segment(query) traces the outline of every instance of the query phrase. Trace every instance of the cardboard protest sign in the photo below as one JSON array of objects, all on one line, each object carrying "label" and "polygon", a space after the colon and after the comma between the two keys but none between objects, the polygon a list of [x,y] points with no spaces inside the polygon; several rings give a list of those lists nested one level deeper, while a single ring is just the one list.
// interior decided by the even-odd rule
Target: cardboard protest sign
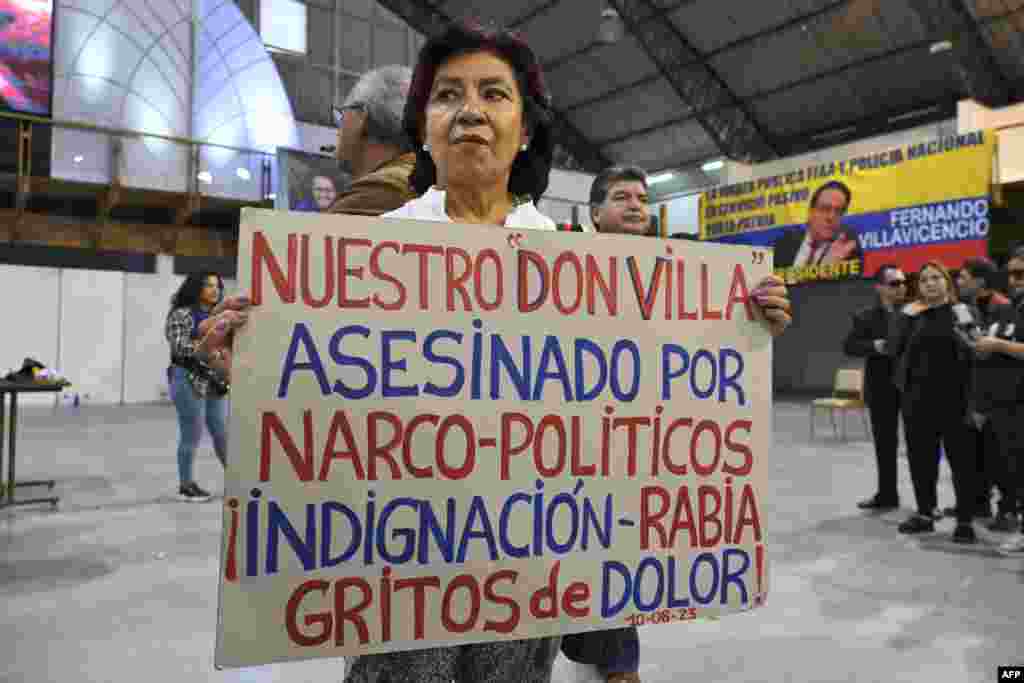
[{"label": "cardboard protest sign", "polygon": [[763,602],[768,586],[762,511],[771,434],[771,343],[748,294],[772,268],[768,249],[344,216],[297,215],[245,209],[242,216],[238,278],[255,303],[247,328],[236,338],[216,663],[225,667],[549,635],[633,624],[675,623],[749,609]]}]

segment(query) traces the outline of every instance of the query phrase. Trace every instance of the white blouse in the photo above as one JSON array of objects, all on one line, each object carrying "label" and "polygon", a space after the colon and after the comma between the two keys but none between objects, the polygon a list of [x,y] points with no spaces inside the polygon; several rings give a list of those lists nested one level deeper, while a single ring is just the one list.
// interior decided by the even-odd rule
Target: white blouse
[{"label": "white blouse", "polygon": [[[445,222],[453,222],[445,210],[445,191],[432,187],[420,197],[411,200],[396,210],[383,214],[382,218],[396,218]],[[507,217],[503,227],[521,229],[558,230],[553,220],[540,213],[532,201],[518,205]]]}]

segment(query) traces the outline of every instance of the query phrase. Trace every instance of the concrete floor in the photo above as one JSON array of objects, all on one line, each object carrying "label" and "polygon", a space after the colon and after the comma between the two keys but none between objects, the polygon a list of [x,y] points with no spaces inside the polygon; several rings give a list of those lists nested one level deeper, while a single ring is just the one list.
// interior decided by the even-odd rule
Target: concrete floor
[{"label": "concrete floor", "polygon": [[[808,442],[806,405],[778,404],[769,499],[763,503],[774,582],[767,607],[720,621],[642,628],[642,677],[645,682],[916,681],[995,681],[997,665],[1024,664],[1024,562],[1000,558],[992,549],[1002,538],[978,527],[982,542],[973,547],[954,546],[948,539],[952,522],[944,519],[935,535],[908,539],[895,531],[906,511],[878,516],[860,514],[853,503],[874,491],[872,446],[863,438],[840,446],[833,441]],[[56,476],[63,501],[59,509],[23,508],[0,512],[0,681],[7,683],[39,683],[44,681],[219,682],[339,682],[342,662],[322,660],[225,672],[212,669],[221,511],[218,504],[190,505],[174,501],[176,423],[171,405],[84,409],[76,415],[29,408],[21,420],[19,478]],[[197,480],[220,491],[221,470],[206,441],[197,462]],[[556,681],[589,681],[589,674],[559,659]],[[905,461],[900,463],[901,493],[905,507],[913,503]],[[940,503],[953,504],[948,469],[943,464]]]}]

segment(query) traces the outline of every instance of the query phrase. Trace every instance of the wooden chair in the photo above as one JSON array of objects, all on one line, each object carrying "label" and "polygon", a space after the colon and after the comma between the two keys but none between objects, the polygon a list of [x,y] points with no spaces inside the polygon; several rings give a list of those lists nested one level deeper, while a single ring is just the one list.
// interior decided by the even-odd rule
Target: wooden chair
[{"label": "wooden chair", "polygon": [[[810,436],[813,441],[815,434],[815,418],[817,410],[828,410],[835,435],[843,441],[847,440],[846,420],[847,412],[852,411],[860,411],[866,434],[870,437],[870,432],[863,392],[863,371],[858,369],[840,369],[836,371],[832,397],[815,399],[810,406]],[[841,411],[842,417],[842,430],[836,425],[836,411]]]}]

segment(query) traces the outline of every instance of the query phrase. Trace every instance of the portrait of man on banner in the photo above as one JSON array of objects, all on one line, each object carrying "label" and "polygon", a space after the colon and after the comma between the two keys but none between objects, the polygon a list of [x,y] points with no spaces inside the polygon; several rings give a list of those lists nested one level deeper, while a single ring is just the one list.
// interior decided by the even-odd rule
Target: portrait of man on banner
[{"label": "portrait of man on banner", "polygon": [[[858,241],[856,231],[842,225],[842,219],[846,214],[852,201],[852,193],[847,185],[837,180],[832,180],[820,186],[811,196],[806,227],[785,231],[774,243],[774,262],[776,268],[802,268],[830,266],[852,261],[863,264],[863,253]],[[859,274],[863,270],[859,267],[854,270]]]}]

